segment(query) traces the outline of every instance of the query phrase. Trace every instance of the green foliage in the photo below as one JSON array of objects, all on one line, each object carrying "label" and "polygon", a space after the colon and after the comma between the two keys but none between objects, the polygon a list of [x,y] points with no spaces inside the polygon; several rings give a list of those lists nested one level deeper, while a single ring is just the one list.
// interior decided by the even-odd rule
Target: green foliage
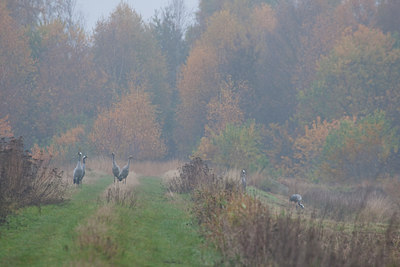
[{"label": "green foliage", "polygon": [[349,179],[353,177],[358,180],[363,179],[374,179],[384,172],[384,167],[392,153],[397,153],[400,142],[397,132],[397,127],[393,127],[390,121],[386,117],[385,113],[380,110],[357,121],[346,119],[342,120],[339,127],[331,130],[326,139],[323,149],[323,162],[321,165],[321,172],[327,175],[334,180],[340,180]]},{"label": "green foliage", "polygon": [[253,120],[242,126],[236,126],[229,123],[226,127],[220,134],[213,137],[212,143],[216,148],[216,152],[213,156],[212,161],[217,164],[230,168],[245,168],[250,170],[261,169],[265,168],[268,164],[268,160],[266,156],[262,151],[261,136],[260,130]]}]

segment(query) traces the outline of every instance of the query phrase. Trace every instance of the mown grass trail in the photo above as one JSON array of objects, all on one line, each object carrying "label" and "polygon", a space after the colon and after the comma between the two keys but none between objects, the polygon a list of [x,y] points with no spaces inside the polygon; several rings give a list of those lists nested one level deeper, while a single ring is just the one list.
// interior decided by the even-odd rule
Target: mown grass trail
[{"label": "mown grass trail", "polygon": [[86,185],[73,196],[71,200],[61,205],[54,205],[42,206],[40,215],[37,207],[32,207],[21,210],[17,215],[9,217],[9,222],[0,226],[0,266],[208,266],[212,266],[219,258],[215,251],[206,247],[196,228],[191,222],[191,217],[187,209],[188,203],[180,196],[170,197],[166,195],[160,178],[154,177],[145,177],[140,180],[140,185],[135,188],[138,203],[133,207],[107,203],[104,199],[100,197],[112,180],[111,176],[105,176],[98,179],[95,183]]},{"label": "mown grass trail", "polygon": [[52,205],[42,206],[40,214],[38,207],[31,207],[23,209],[16,215],[9,217],[9,222],[0,226],[0,266],[59,266],[69,261],[74,252],[75,227],[98,208],[97,197],[112,181],[109,176],[103,176],[95,184],[85,185],[76,193],[70,201],[60,205]]},{"label": "mown grass trail", "polygon": [[118,212],[121,219],[118,240],[123,243],[126,250],[122,256],[113,261],[116,265],[135,266],[212,266],[218,257],[216,253],[204,245],[202,239],[199,235],[197,229],[192,224],[189,212],[187,211],[188,203],[179,196],[172,198],[167,195],[164,190],[160,179],[155,177],[144,177],[140,180],[140,184],[137,188],[138,201],[136,209],[120,208]]}]

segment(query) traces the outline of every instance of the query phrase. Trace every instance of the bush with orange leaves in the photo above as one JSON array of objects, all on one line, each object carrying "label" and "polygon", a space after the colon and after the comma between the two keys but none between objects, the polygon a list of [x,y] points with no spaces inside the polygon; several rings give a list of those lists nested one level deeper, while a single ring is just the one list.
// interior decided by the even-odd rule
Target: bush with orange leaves
[{"label": "bush with orange leaves", "polygon": [[140,160],[161,158],[166,153],[166,147],[161,137],[161,128],[159,124],[156,120],[156,106],[151,104],[150,98],[149,94],[141,90],[133,91],[124,97],[110,109],[100,113],[94,123],[92,131],[89,138],[93,144],[99,151],[107,153],[115,152],[120,155],[126,157],[131,154],[134,158]]}]

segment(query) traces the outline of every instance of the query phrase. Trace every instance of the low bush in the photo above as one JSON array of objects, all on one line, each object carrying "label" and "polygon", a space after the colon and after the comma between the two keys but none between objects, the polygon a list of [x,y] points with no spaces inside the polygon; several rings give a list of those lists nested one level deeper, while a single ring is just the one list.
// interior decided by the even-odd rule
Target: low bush
[{"label": "low bush", "polygon": [[13,138],[9,139],[0,139],[0,220],[2,220],[11,212],[21,207],[29,205],[37,205],[61,202],[64,198],[67,186],[62,177],[63,172],[55,168],[50,168],[48,163],[32,158],[29,152],[24,151],[22,138],[16,139]]},{"label": "low bush", "polygon": [[[363,222],[355,223],[351,229],[340,224],[327,226],[324,219],[317,220],[315,214],[310,217],[296,216],[282,210],[280,214],[276,214],[264,203],[248,195],[237,186],[231,185],[221,178],[216,178],[208,169],[206,165],[202,163],[202,168],[190,168],[191,171],[176,178],[175,184],[186,185],[190,180],[191,195],[194,202],[193,211],[201,227],[203,234],[216,246],[223,256],[223,263],[230,266],[386,266],[391,265],[396,266],[400,264],[400,253],[398,249],[400,244],[400,226],[398,217],[392,216],[384,231],[378,230]],[[353,207],[361,208],[369,204],[356,202]],[[200,159],[196,159],[197,164],[201,163]],[[180,182],[179,177],[185,180]],[[194,164],[193,160],[188,165]]]}]

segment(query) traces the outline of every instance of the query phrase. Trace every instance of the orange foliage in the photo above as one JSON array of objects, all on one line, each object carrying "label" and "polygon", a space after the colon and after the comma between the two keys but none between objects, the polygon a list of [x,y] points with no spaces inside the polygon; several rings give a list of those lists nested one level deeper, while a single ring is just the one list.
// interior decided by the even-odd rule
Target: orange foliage
[{"label": "orange foliage", "polygon": [[42,160],[47,164],[49,163],[51,159],[59,155],[59,154],[54,145],[53,144],[44,148],[40,148],[37,144],[34,144],[33,148],[31,150],[31,154],[33,159]]},{"label": "orange foliage", "polygon": [[[215,133],[219,133],[226,128],[226,124],[238,124],[243,122],[244,115],[239,106],[239,98],[238,94],[234,92],[235,88],[233,81],[229,78],[227,81],[223,81],[221,87],[220,94],[217,96],[211,99],[207,106],[208,110],[207,120],[209,129]],[[207,136],[207,130],[206,133]]]},{"label": "orange foliage", "polygon": [[6,117],[0,118],[0,137],[12,137],[13,135],[12,129],[9,123],[8,119],[8,115],[4,116]]},{"label": "orange foliage", "polygon": [[95,121],[90,138],[96,148],[109,154],[113,151],[121,155],[126,156],[132,154],[135,159],[152,159],[160,157],[164,155],[166,151],[165,145],[161,138],[161,133],[160,126],[156,120],[156,107],[151,104],[149,94],[141,90],[133,91],[130,94],[122,98],[121,102],[117,103],[109,110],[102,112]]},{"label": "orange foliage", "polygon": [[[229,76],[227,80],[222,82],[219,95],[211,99],[207,106],[208,110],[207,119],[207,123],[205,126],[205,136],[201,138],[199,146],[195,154],[205,160],[209,160],[211,155],[215,154],[216,149],[211,140],[214,136],[219,134],[226,129],[227,124],[238,125],[242,123],[244,119],[244,115],[239,106],[239,97],[237,93],[234,92],[238,90]],[[242,83],[239,87],[245,87]]]},{"label": "orange foliage", "polygon": [[294,165],[295,172],[307,173],[320,157],[321,157],[324,144],[325,144],[326,138],[331,130],[340,127],[340,120],[335,120],[329,123],[325,120],[321,122],[321,118],[317,116],[317,120],[313,120],[311,127],[305,126],[305,132],[303,136],[298,137],[295,141],[293,145],[294,149],[294,158],[296,162]]}]

